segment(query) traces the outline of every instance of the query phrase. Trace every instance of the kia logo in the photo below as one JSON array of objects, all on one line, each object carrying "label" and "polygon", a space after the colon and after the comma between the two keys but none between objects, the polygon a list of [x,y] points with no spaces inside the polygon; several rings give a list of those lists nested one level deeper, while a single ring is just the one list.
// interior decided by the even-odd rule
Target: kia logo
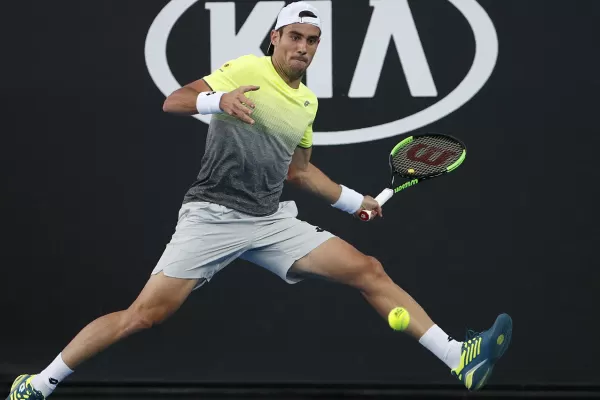
[{"label": "kia logo", "polygon": [[[348,98],[369,98],[374,96],[388,47],[392,39],[402,63],[403,70],[400,75],[405,77],[412,97],[434,97],[437,101],[426,108],[408,116],[378,125],[346,130],[314,132],[314,145],[339,145],[373,141],[395,136],[419,129],[443,118],[457,110],[473,98],[487,82],[495,68],[498,55],[498,38],[493,22],[476,0],[448,0],[468,22],[473,33],[475,44],[475,52],[471,66],[456,88],[439,100],[434,80],[407,0],[369,0],[373,10],[369,24],[348,92]],[[207,74],[227,61],[246,54],[264,55],[260,46],[272,27],[281,8],[285,6],[285,1],[259,1],[241,27],[236,31],[235,2],[204,2],[204,9],[210,13],[210,43],[211,71],[202,71]],[[181,87],[171,70],[167,57],[167,42],[172,29],[179,19],[197,0],[171,0],[159,13],[149,28],[145,45],[145,60],[151,78],[162,93],[166,96]],[[333,66],[332,47],[336,40],[331,29],[333,9],[331,0],[309,1],[318,8],[323,22],[323,39],[306,77],[307,85],[320,99],[333,98]],[[210,115],[193,116],[207,125],[210,121]]]}]

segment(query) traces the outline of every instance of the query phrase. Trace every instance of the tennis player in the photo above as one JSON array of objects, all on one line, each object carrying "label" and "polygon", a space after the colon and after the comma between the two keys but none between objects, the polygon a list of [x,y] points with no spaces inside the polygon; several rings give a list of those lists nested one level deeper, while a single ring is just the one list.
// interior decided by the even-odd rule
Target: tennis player
[{"label": "tennis player", "polygon": [[163,107],[165,112],[179,115],[212,114],[201,168],[196,180],[185,195],[174,233],[141,293],[129,308],[100,317],[85,327],[42,372],[34,375],[21,375],[14,382],[8,399],[44,399],[82,363],[125,337],[164,321],[178,309],[193,290],[209,282],[213,276],[233,261],[240,258],[262,266],[290,284],[316,276],[356,288],[385,320],[392,309],[401,306],[409,311],[411,318],[406,332],[445,364],[455,376],[471,390],[480,389],[487,381],[496,362],[508,347],[512,329],[511,318],[505,314],[499,315],[490,329],[459,342],[453,339],[434,322],[412,297],[391,280],[378,260],[362,253],[343,240],[324,230],[298,219],[296,204],[290,201],[280,202],[283,185],[287,181],[311,192],[341,211],[356,215],[364,208],[382,216],[382,210],[373,198],[334,182],[310,162],[312,150],[313,126],[318,106],[318,99],[301,81],[315,54],[321,39],[321,23],[318,10],[305,2],[295,2],[283,8],[270,35],[271,43],[268,56],[245,55],[226,63],[212,73],[173,92],[166,100]]}]

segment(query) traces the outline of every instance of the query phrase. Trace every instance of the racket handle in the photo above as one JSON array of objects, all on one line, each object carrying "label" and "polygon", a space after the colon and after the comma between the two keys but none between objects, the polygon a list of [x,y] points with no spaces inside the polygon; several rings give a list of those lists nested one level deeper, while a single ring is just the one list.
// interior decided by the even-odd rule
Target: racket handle
[{"label": "racket handle", "polygon": [[[394,192],[391,188],[386,188],[374,199],[380,204],[378,205],[382,206],[393,196]],[[359,216],[362,221],[367,221],[371,220],[373,216],[373,212],[369,210],[362,210],[359,215]]]}]

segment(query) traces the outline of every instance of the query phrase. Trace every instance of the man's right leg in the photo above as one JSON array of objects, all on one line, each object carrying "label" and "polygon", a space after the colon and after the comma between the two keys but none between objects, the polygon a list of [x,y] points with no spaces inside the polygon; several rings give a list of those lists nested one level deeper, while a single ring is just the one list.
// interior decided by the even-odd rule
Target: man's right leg
[{"label": "man's right leg", "polygon": [[[181,306],[192,290],[210,280],[215,274],[241,255],[249,245],[254,224],[253,220],[241,223],[238,214],[227,208],[216,204],[204,202],[196,202],[183,205],[180,211],[175,233],[153,271],[148,282],[134,303],[126,310],[106,315],[93,321],[80,332],[44,371],[35,376],[23,375],[15,380],[11,391],[19,392],[15,398],[33,400],[41,399],[51,393],[57,385],[82,363],[113,344],[131,334],[163,321]],[[42,392],[38,395],[33,391],[32,387]],[[217,222],[231,222],[226,224]]]},{"label": "man's right leg", "polygon": [[20,385],[23,393],[27,392],[29,384],[47,398],[60,382],[82,363],[122,339],[132,334],[162,322],[175,312],[183,303],[195,287],[203,283],[198,279],[184,279],[168,277],[161,272],[156,275],[152,275],[138,297],[128,309],[116,312],[100,317],[89,324],[76,336],[47,368],[39,374],[32,377],[25,376],[21,379],[16,380],[14,389],[18,390]]},{"label": "man's right leg", "polygon": [[120,340],[143,329],[147,329],[158,323],[162,323],[182,305],[198,282],[198,279],[184,279],[168,277],[161,273],[151,276],[146,285],[137,298],[128,309],[102,316],[89,324],[69,343],[62,353],[62,357],[66,365],[73,369],[88,359]]}]

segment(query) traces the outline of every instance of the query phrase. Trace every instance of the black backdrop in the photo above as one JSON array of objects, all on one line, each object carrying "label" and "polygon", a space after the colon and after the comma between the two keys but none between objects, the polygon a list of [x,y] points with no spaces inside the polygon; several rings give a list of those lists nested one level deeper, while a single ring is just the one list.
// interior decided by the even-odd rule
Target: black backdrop
[{"label": "black backdrop", "polygon": [[[515,322],[512,347],[495,372],[494,383],[597,383],[599,346],[593,320],[600,297],[595,249],[598,240],[597,183],[600,173],[595,153],[600,145],[596,123],[599,61],[597,51],[599,1],[479,0],[495,25],[499,42],[498,62],[490,79],[477,95],[457,111],[416,131],[443,131],[460,136],[470,148],[466,163],[449,177],[411,189],[395,200],[405,208],[386,207],[385,218],[366,225],[293,188],[286,188],[284,199],[295,199],[302,218],[330,230],[382,261],[391,277],[416,297],[446,331],[460,337],[466,328],[487,329],[499,312],[510,312]],[[58,2],[15,2],[3,6],[2,155],[2,242],[0,375],[41,370],[86,323],[102,314],[127,307],[140,290],[173,231],[182,196],[199,169],[206,125],[196,119],[174,117],[161,112],[164,96],[151,79],[143,55],[148,28],[168,0],[82,2],[65,0]],[[237,261],[197,292],[169,322],[120,343],[83,366],[70,379],[91,381],[325,382],[452,383],[448,370],[414,341],[391,331],[354,290],[315,280],[289,286],[262,269]],[[371,12],[367,1],[333,1],[335,97],[322,100],[316,130],[346,129],[399,119],[434,103],[436,99],[414,99],[408,93],[397,52],[389,50],[375,98],[350,101],[345,97]],[[468,25],[446,0],[409,1],[442,98],[463,78],[473,57],[474,43]],[[315,146],[312,161],[334,179],[374,196],[386,182],[386,155],[398,136],[359,144]],[[173,28],[168,47],[173,73],[181,84],[203,76],[210,68],[208,12],[199,1]],[[244,21],[256,2],[238,1],[237,26]]]}]

